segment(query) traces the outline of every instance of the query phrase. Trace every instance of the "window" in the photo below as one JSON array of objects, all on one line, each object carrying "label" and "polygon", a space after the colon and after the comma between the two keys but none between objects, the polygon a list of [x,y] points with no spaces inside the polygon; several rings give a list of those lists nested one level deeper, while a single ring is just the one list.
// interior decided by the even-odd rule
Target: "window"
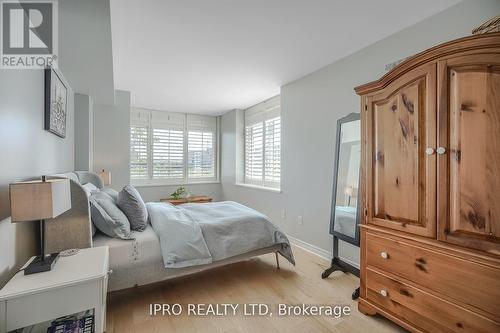
[{"label": "window", "polygon": [[244,182],[247,184],[279,189],[281,180],[281,127],[280,104],[280,95],[245,110],[245,149]]},{"label": "window", "polygon": [[131,177],[135,179],[146,179],[148,175],[148,154],[147,149],[148,127],[132,126],[131,129]]},{"label": "window", "polygon": [[215,117],[207,117],[191,115],[188,115],[188,160],[187,164],[188,168],[188,178],[194,180],[209,180],[215,178],[216,164],[215,156],[216,134],[216,130],[217,126]]},{"label": "window", "polygon": [[169,129],[153,128],[153,169],[153,179],[184,179],[184,135],[182,130]]},{"label": "window", "polygon": [[148,147],[149,135],[149,118],[146,118],[146,115],[141,113],[137,113],[132,115],[131,121],[132,123],[130,132],[131,136],[131,140],[130,169],[131,179],[148,179],[148,175],[149,151]]},{"label": "window", "polygon": [[217,157],[216,153],[217,141],[217,117],[191,115],[139,109],[133,109],[131,117],[131,151],[130,172],[131,182],[136,185],[172,185],[201,182],[210,182],[217,181]]}]

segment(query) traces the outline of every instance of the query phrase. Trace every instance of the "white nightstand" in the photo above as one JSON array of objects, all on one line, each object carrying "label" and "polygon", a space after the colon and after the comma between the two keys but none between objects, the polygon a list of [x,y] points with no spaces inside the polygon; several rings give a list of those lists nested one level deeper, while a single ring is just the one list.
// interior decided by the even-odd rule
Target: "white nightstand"
[{"label": "white nightstand", "polygon": [[109,250],[107,246],[99,247],[83,249],[75,255],[67,257],[60,257],[51,271],[29,275],[25,275],[22,271],[17,273],[0,291],[0,333],[4,333],[16,329],[53,320],[59,317],[94,308],[95,324],[95,333],[105,332],[106,295],[107,291]]}]

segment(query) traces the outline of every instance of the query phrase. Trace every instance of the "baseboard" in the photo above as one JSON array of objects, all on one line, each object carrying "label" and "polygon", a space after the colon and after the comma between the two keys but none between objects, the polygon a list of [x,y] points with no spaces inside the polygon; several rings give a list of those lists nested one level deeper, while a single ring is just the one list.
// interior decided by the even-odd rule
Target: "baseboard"
[{"label": "baseboard", "polygon": [[351,260],[341,257],[340,258],[341,260],[346,263],[352,266],[358,268],[356,269],[360,269],[360,267],[359,263],[357,263]]},{"label": "baseboard", "polygon": [[[330,261],[332,260],[333,256],[333,252],[327,251],[316,246],[303,241],[289,235],[287,235],[288,239],[290,240],[291,244],[301,248],[302,249],[311,253],[325,260]],[[346,263],[359,269],[359,264],[348,259],[340,257],[340,259]]]},{"label": "baseboard", "polygon": [[289,235],[287,235],[288,239],[290,240],[291,244],[301,248],[319,257],[328,261],[332,261],[331,260],[333,256],[333,253],[320,248],[316,246],[303,241]]}]

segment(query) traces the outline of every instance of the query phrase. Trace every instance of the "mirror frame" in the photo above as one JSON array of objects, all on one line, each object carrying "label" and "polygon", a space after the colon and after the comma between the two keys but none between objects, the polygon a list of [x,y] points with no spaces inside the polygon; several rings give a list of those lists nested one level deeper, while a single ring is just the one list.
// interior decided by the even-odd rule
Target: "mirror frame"
[{"label": "mirror frame", "polygon": [[[344,234],[338,232],[334,230],[335,224],[335,212],[337,192],[338,171],[339,163],[340,144],[341,134],[341,130],[342,124],[358,120],[360,120],[360,113],[351,113],[343,118],[341,118],[337,121],[336,144],[335,152],[334,173],[333,185],[332,200],[331,216],[330,223],[330,234],[337,238],[354,245],[359,246],[359,234],[360,212],[359,188],[361,187],[359,185],[360,179],[358,175],[358,194],[357,207],[356,218],[355,237],[351,237]],[[358,170],[358,171],[360,175],[360,170]]]}]

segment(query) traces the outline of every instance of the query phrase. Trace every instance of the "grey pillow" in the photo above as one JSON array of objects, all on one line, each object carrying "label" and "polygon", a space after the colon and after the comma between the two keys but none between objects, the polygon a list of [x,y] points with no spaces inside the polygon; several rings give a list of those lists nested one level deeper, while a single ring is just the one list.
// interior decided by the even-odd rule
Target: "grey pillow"
[{"label": "grey pillow", "polygon": [[132,230],[142,231],[146,228],[148,221],[148,212],[146,206],[139,193],[133,186],[127,185],[119,192],[117,205],[125,214],[130,221],[130,225]]},{"label": "grey pillow", "polygon": [[115,205],[118,201],[118,199],[119,193],[115,190],[111,188],[104,188],[103,187],[102,192],[104,192],[110,196],[111,196],[115,203]]},{"label": "grey pillow", "polygon": [[103,192],[97,192],[90,197],[91,209],[91,215],[92,221],[98,230],[109,236],[122,239],[134,239],[131,233],[129,221],[125,215],[116,205],[111,196]]}]

